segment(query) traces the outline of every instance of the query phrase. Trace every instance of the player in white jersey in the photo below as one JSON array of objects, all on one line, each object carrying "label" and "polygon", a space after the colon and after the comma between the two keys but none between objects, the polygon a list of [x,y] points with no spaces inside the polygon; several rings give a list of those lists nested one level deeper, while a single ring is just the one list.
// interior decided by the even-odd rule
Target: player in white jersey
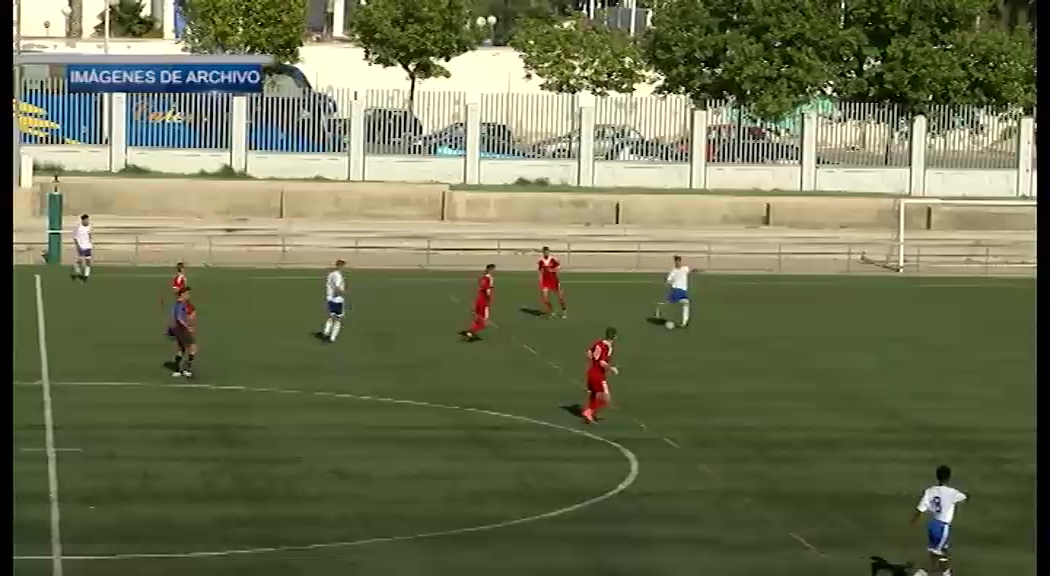
[{"label": "player in white jersey", "polygon": [[950,528],[954,519],[955,509],[958,504],[967,500],[967,494],[947,485],[951,475],[951,469],[943,464],[936,469],[937,484],[925,490],[911,520],[912,524],[916,523],[924,514],[930,517],[927,524],[927,532],[929,560],[929,572],[922,571],[916,572],[916,576],[934,575],[951,576],[948,550],[950,543]]},{"label": "player in white jersey", "polygon": [[[665,302],[659,303],[656,314],[657,318],[663,318],[663,309],[668,304],[679,305],[681,312],[681,319],[679,326],[683,328],[687,327],[690,319],[690,305],[688,289],[689,277],[692,271],[689,267],[683,264],[681,256],[675,255],[673,259],[674,266],[666,278],[666,285],[668,289],[668,295]],[[669,321],[668,327],[673,329],[674,323]]]},{"label": "player in white jersey", "polygon": [[75,280],[87,281],[91,273],[92,251],[92,230],[90,222],[90,218],[88,214],[83,214],[80,218],[80,223],[73,229],[73,240],[76,251],[76,260],[74,266],[72,277]]},{"label": "player in white jersey", "polygon": [[335,262],[334,269],[326,276],[326,301],[328,317],[321,335],[322,339],[327,342],[335,342],[341,329],[342,319],[344,315],[345,299],[345,281],[342,271],[346,264],[345,260],[340,259]]}]

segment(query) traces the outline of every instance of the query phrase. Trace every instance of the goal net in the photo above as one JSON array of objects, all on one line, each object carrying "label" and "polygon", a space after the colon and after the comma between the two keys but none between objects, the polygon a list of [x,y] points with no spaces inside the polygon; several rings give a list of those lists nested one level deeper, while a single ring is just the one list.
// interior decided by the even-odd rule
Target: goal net
[{"label": "goal net", "polygon": [[897,272],[914,272],[976,274],[1033,274],[1037,265],[1037,202],[1033,200],[965,200],[908,198],[898,201],[896,208],[896,230],[887,251],[884,267]]}]

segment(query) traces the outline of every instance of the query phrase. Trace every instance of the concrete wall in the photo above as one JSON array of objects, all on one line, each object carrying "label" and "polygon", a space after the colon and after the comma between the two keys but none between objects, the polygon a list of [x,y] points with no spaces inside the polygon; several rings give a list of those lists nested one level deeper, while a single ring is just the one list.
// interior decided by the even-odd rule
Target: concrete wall
[{"label": "concrete wall", "polygon": [[[379,183],[333,183],[227,180],[151,179],[68,177],[61,179],[59,187],[64,197],[63,214],[74,216],[83,213],[146,217],[177,217],[219,220],[298,218],[303,219],[382,220],[441,220],[446,186]],[[53,184],[49,177],[36,179],[35,198],[28,202],[40,214],[43,195],[52,189]]]},{"label": "concrete wall", "polygon": [[[58,188],[65,194],[64,213],[73,216],[83,213],[129,217],[177,217],[227,221],[250,219],[368,220],[533,223],[650,228],[775,227],[794,229],[896,229],[898,200],[891,198],[810,197],[647,194],[541,193],[454,191],[441,184],[344,183],[183,179],[155,179],[62,177]],[[907,207],[906,226],[915,230],[1035,230],[1036,219],[1033,207],[911,204]],[[33,191],[15,191],[15,215],[40,214],[42,195],[54,187],[51,178],[38,177]]]}]

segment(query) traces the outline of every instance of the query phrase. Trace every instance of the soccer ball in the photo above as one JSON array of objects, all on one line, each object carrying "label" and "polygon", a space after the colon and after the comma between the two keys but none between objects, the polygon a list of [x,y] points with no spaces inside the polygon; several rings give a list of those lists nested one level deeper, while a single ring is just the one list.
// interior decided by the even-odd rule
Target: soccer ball
[{"label": "soccer ball", "polygon": [[671,330],[672,330],[676,327],[674,322],[669,320],[667,321],[666,321],[664,325],[666,329]]}]

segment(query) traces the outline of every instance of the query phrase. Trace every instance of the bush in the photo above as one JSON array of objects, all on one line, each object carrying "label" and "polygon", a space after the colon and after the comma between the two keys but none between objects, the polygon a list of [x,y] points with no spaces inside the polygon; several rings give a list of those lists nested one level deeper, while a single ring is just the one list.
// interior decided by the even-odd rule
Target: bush
[{"label": "bush", "polygon": [[[122,37],[141,38],[149,36],[158,28],[156,17],[143,15],[144,5],[141,0],[119,0],[116,4],[108,6],[110,17],[110,37]],[[96,36],[103,36],[105,32],[105,11],[99,13],[99,22],[94,29]]]}]

